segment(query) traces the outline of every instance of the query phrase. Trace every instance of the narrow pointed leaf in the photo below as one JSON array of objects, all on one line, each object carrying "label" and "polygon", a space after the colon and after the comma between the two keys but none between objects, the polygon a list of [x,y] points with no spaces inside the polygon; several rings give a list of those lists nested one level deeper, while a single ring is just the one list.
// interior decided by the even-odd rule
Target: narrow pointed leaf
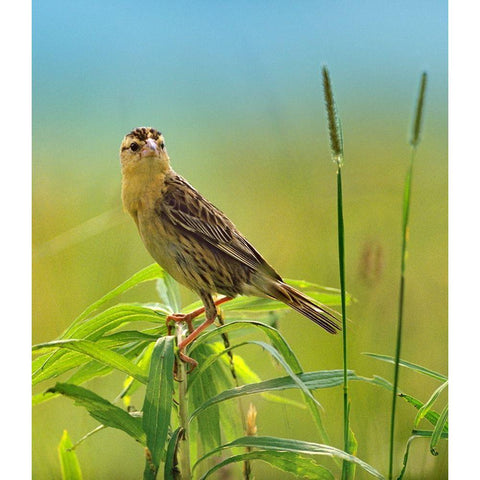
[{"label": "narrow pointed leaf", "polygon": [[96,310],[110,300],[123,293],[135,286],[141,283],[164,277],[165,272],[158,264],[154,263],[138,272],[99,299],[84,310],[75,320],[63,334],[61,338],[67,338],[72,329],[76,327],[76,325],[87,318]]},{"label": "narrow pointed leaf", "polygon": [[[217,363],[209,369],[204,370],[194,377],[195,383],[189,381],[189,395],[191,404],[193,409],[200,408],[203,404],[222,390],[220,382],[224,376],[222,365]],[[201,415],[197,417],[199,437],[204,452],[208,451],[221,443],[221,418],[219,405],[217,404],[210,409],[207,415]],[[199,364],[199,368],[212,357],[215,358],[214,347],[210,344],[201,344],[195,351],[196,355],[195,357]],[[231,386],[231,379],[227,385]]]},{"label": "narrow pointed leaf", "polygon": [[[204,410],[210,406],[223,401],[243,396],[277,390],[283,390],[295,388],[299,388],[298,383],[290,376],[281,377],[245,385],[226,390],[208,400],[199,408],[193,412],[191,418],[193,418]],[[303,373],[297,376],[307,388],[311,390],[326,388],[342,385],[343,381],[343,370],[333,370],[329,371],[323,371]],[[349,380],[359,380],[362,378],[356,376],[354,372],[349,371]]]},{"label": "narrow pointed leaf", "polygon": [[181,305],[180,294],[177,282],[169,274],[165,274],[165,275],[157,280],[156,285],[157,290],[161,299],[164,303],[170,310],[171,313],[176,313],[181,312]]},{"label": "narrow pointed leaf", "polygon": [[57,383],[54,387],[48,390],[50,392],[59,393],[73,399],[76,405],[85,407],[90,415],[102,424],[114,428],[120,429],[144,445],[146,440],[142,425],[141,419],[132,416],[124,410],[114,405],[104,398],[89,390],[79,386],[62,383]]},{"label": "narrow pointed leaf", "polygon": [[419,408],[417,415],[414,422],[416,428],[420,422],[425,416],[432,408],[435,402],[441,393],[448,385],[448,380],[441,385],[435,391],[423,406]]},{"label": "narrow pointed leaf", "polygon": [[142,382],[142,383],[146,383],[147,380],[142,369],[123,356],[115,352],[115,351],[104,348],[93,342],[86,340],[60,340],[37,345],[38,348],[42,348],[45,346],[54,346],[58,348],[63,348],[84,354],[106,365],[124,372]]},{"label": "narrow pointed leaf", "polygon": [[[444,382],[449,379],[444,375],[434,371],[426,368],[404,360],[400,360],[398,364],[402,366],[431,377]],[[396,360],[392,356],[378,354],[370,353],[365,352],[364,355],[383,361],[394,364]]]},{"label": "narrow pointed leaf", "polygon": [[232,463],[256,460],[261,460],[281,470],[295,475],[295,478],[303,478],[311,480],[334,480],[334,476],[329,470],[318,463],[313,459],[293,452],[283,451],[266,451],[258,450],[229,457],[218,463],[203,475],[199,480],[204,480],[216,471],[225,466]]},{"label": "narrow pointed leaf", "polygon": [[177,464],[177,453],[179,441],[182,437],[183,433],[183,429],[179,426],[173,433],[168,443],[165,462],[164,471],[164,480],[181,480],[181,475],[178,469]]},{"label": "narrow pointed leaf", "polygon": [[150,364],[150,368],[143,409],[143,426],[147,439],[147,445],[152,459],[148,459],[146,469],[151,467],[157,471],[166,445],[173,401],[173,376],[174,354],[174,336],[168,336],[158,339],[153,350]]},{"label": "narrow pointed leaf", "polygon": [[435,427],[433,431],[431,440],[430,445],[430,450],[433,455],[438,455],[438,452],[436,451],[436,447],[441,437],[445,427],[447,423],[448,415],[448,405],[446,405],[442,411]]},{"label": "narrow pointed leaf", "polygon": [[[131,322],[146,321],[158,323],[162,324],[161,334],[166,330],[163,328],[165,316],[152,309],[136,305],[128,305],[118,305],[109,309],[90,319],[86,322],[71,330],[70,334],[75,335],[75,339],[87,339],[91,341],[97,340],[107,332]],[[42,355],[34,360],[32,365],[33,377],[34,382],[42,381],[36,377],[40,376],[40,379],[51,378],[50,371],[62,371],[61,365],[55,365],[59,362],[64,362],[70,368],[62,369],[65,371],[79,365],[84,362],[80,361],[79,363],[71,362],[68,357],[73,357],[64,350],[60,350]],[[49,343],[42,344],[44,350],[52,347]],[[34,352],[42,352],[38,345],[33,347]],[[78,356],[77,354],[77,360],[82,360]],[[67,359],[63,358],[67,353]]]},{"label": "narrow pointed leaf", "polygon": [[[398,395],[416,408],[420,409],[425,405],[413,396],[403,393]],[[425,413],[424,418],[428,421],[434,426],[436,427],[439,419],[439,414],[431,409]],[[448,422],[445,422],[443,426],[443,433],[448,433]]]},{"label": "narrow pointed leaf", "polygon": [[244,448],[248,447],[272,451],[286,451],[306,455],[323,455],[340,459],[356,463],[367,472],[376,478],[384,480],[384,478],[378,471],[368,464],[357,457],[349,454],[332,446],[290,439],[262,436],[245,436],[218,447],[200,458],[193,467],[195,469],[199,463],[211,456],[216,454],[225,449],[240,447]]},{"label": "narrow pointed leaf", "polygon": [[66,430],[64,430],[61,441],[58,446],[58,452],[61,466],[62,480],[82,480],[82,475],[79,462],[76,453],[72,448],[73,446],[71,441]]}]

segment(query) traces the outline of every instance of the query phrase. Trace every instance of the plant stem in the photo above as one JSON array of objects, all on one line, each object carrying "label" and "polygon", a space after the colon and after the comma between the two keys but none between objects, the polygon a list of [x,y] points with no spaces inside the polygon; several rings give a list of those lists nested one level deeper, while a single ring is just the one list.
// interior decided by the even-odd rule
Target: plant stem
[{"label": "plant stem", "polygon": [[408,224],[410,208],[410,201],[412,178],[414,160],[416,151],[416,147],[412,147],[410,162],[406,177],[404,190],[403,209],[402,243],[401,258],[401,270],[399,295],[398,316],[396,338],[395,360],[393,388],[390,428],[389,474],[389,479],[393,479],[393,458],[395,425],[396,405],[399,376],[399,365],[401,354],[402,335],[403,323],[404,296],[405,288],[405,275],[408,239]]},{"label": "plant stem", "polygon": [[[327,67],[323,67],[322,71],[324,92],[330,140],[330,145],[332,160],[337,164],[337,203],[339,268],[341,292],[342,322],[343,364],[343,392],[344,414],[344,451],[349,453],[350,447],[350,436],[349,413],[350,409],[348,391],[347,340],[346,303],[345,276],[345,256],[344,233],[343,204],[342,181],[342,169],[344,154],[342,125],[336,109],[330,77]],[[349,462],[344,460],[342,470],[342,479],[352,478]]]},{"label": "plant stem", "polygon": [[423,73],[421,79],[410,143],[411,147],[411,155],[404,186],[403,205],[402,236],[401,265],[397,329],[395,360],[390,429],[389,470],[388,479],[392,480],[393,476],[394,441],[395,427],[396,405],[399,377],[399,364],[401,356],[401,352],[403,321],[404,300],[405,288],[405,276],[407,253],[407,249],[409,234],[409,218],[411,198],[411,192],[414,162],[418,145],[420,141],[420,135],[423,116],[426,86],[427,82],[427,74]]},{"label": "plant stem", "polygon": [[[343,393],[344,415],[344,451],[349,452],[349,408],[348,385],[347,342],[346,302],[345,287],[345,259],[344,236],[343,201],[342,186],[341,165],[339,162],[337,172],[337,202],[338,224],[338,237],[339,259],[340,282],[341,292],[342,322],[343,365]],[[342,478],[346,478],[347,472],[348,462],[343,462]]]},{"label": "plant stem", "polygon": [[[183,431],[182,439],[179,443],[179,464],[182,480],[191,480],[190,454],[189,433],[188,424],[189,426],[187,387],[187,373],[185,363],[178,360],[177,367],[178,390],[179,412],[179,423]],[[184,324],[180,322],[176,324],[177,344],[180,344],[184,338]]]}]

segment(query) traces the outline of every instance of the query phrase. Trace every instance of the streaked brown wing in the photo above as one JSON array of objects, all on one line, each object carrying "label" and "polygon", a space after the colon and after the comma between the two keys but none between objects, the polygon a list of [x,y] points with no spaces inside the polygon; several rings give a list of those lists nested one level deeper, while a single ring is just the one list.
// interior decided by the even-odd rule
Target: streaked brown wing
[{"label": "streaked brown wing", "polygon": [[280,276],[274,270],[242,235],[228,218],[210,202],[201,196],[188,182],[178,175],[172,175],[166,179],[166,190],[156,207],[156,212],[164,217],[173,224],[200,237],[212,246],[254,270],[258,270],[274,278],[281,280]]}]

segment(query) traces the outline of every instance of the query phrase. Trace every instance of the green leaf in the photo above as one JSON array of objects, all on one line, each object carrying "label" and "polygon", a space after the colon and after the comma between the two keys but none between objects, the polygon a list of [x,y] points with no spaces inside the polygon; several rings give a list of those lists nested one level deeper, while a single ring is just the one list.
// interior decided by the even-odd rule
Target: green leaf
[{"label": "green leaf", "polygon": [[54,355],[57,353],[65,353],[54,362],[45,368],[40,368],[33,372],[32,383],[33,386],[43,381],[54,378],[89,361],[90,359],[87,355],[77,352],[64,350],[63,352],[55,352]]},{"label": "green leaf", "polygon": [[179,442],[182,437],[183,433],[183,429],[179,426],[173,433],[168,443],[165,462],[164,471],[164,480],[181,480],[181,475],[178,469],[177,464],[177,454],[178,446]]},{"label": "green leaf", "polygon": [[258,345],[269,353],[274,359],[278,361],[296,384],[302,391],[305,395],[313,400],[316,404],[320,406],[320,404],[313,396],[311,392],[302,381],[285,360],[283,356],[279,353],[277,349],[268,344],[264,342],[256,341],[243,342],[243,344],[247,344]]},{"label": "green leaf", "polygon": [[74,450],[72,450],[73,445],[68,435],[67,430],[64,430],[61,440],[58,446],[58,452],[61,466],[62,480],[82,480],[82,475],[78,459],[76,454]]},{"label": "green leaf", "polygon": [[[221,380],[224,375],[220,363],[210,369],[199,371],[198,374],[194,371],[192,375],[192,380],[188,382],[190,402],[193,409],[199,408],[212,397],[222,390]],[[218,404],[209,410],[208,415],[201,415],[197,417],[199,436],[203,447],[203,451],[208,451],[221,443],[220,410]],[[199,368],[210,359],[216,357],[213,345],[209,344],[203,344],[198,346],[195,357],[199,364]],[[195,378],[195,383],[192,382]]]},{"label": "green leaf", "polygon": [[224,333],[251,328],[260,330],[266,335],[276,349],[283,357],[288,364],[295,373],[300,373],[302,370],[301,366],[293,351],[282,335],[274,327],[252,320],[246,320],[242,321],[234,321],[211,330],[201,335],[192,346],[189,351],[192,352],[201,344],[211,339]]},{"label": "green leaf", "polygon": [[446,405],[442,411],[435,427],[433,431],[431,440],[430,445],[430,450],[433,456],[439,455],[437,451],[436,452],[436,447],[444,431],[445,426],[447,425],[448,413],[448,405]]},{"label": "green leaf", "polygon": [[[261,382],[260,377],[247,365],[245,361],[240,355],[233,354],[236,374],[241,383],[257,383]],[[296,408],[304,409],[307,407],[302,403],[294,400],[283,396],[273,394],[271,393],[265,392],[261,394],[264,399],[271,402],[276,403],[292,406]]]},{"label": "green leaf", "polygon": [[71,329],[68,335],[63,334],[62,339],[70,338],[95,340],[99,338],[107,332],[133,322],[151,322],[164,324],[166,313],[162,311],[141,305],[131,304],[118,304],[98,314],[87,321]]},{"label": "green leaf", "polygon": [[240,447],[243,448],[256,448],[271,451],[284,451],[307,455],[323,455],[353,462],[357,464],[367,472],[376,478],[384,480],[384,477],[375,469],[365,462],[356,457],[336,448],[331,446],[297,440],[263,436],[245,436],[228,443],[220,446],[201,457],[195,464],[193,470],[197,467],[199,463],[211,456],[216,454],[225,449]]},{"label": "green leaf", "polygon": [[[406,361],[404,360],[400,360],[399,365],[410,369],[423,374],[444,382],[449,379],[445,376],[432,370],[426,368]],[[395,364],[395,358],[390,356],[364,352],[363,354],[376,359],[390,363]]]},{"label": "green leaf", "polygon": [[[397,479],[398,480],[402,480],[404,477],[408,461],[410,448],[413,441],[418,438],[425,438],[432,437],[432,431],[425,431],[413,430],[412,435],[407,441],[406,448],[404,456],[403,465],[402,469]],[[444,432],[441,434],[441,438],[448,438],[448,434]]]},{"label": "green leaf", "polygon": [[[343,462],[342,469],[342,476],[347,480],[354,480],[356,471],[356,464],[351,462]],[[358,442],[354,433],[350,426],[350,422],[349,425],[348,446],[348,453],[356,456],[358,448]],[[350,402],[348,408],[348,414],[350,417]]]},{"label": "green leaf", "polygon": [[405,474],[407,466],[410,451],[410,447],[414,439],[418,438],[420,438],[414,435],[409,438],[406,444],[406,447],[404,456],[402,469],[397,479],[398,480],[402,480]]},{"label": "green leaf", "polygon": [[[277,311],[286,310],[290,308],[284,303],[274,299],[245,296],[238,296],[222,305],[222,311],[240,313],[248,315],[249,314],[268,311],[272,312]],[[321,286],[313,283],[301,280],[284,279],[285,282],[301,291],[323,305],[340,305],[340,290]],[[202,302],[195,302],[182,309],[188,312],[202,306]],[[347,295],[347,304],[351,303],[352,297]]]},{"label": "green leaf", "polygon": [[169,274],[165,274],[165,275],[157,280],[156,285],[157,290],[159,295],[161,299],[170,310],[170,313],[176,313],[181,312],[181,303],[180,294],[177,282]]},{"label": "green leaf", "polygon": [[[381,377],[377,376],[372,377],[374,378],[356,377],[356,379],[379,386],[393,392],[393,385],[389,382]],[[398,391],[398,396],[402,398],[419,410],[423,408],[424,404],[420,401],[414,397],[406,393]],[[439,415],[438,413],[430,409],[424,411],[424,418],[428,421],[435,426],[437,423]],[[445,424],[443,432],[446,433],[448,432],[448,424]]]},{"label": "green leaf", "polygon": [[434,404],[438,397],[441,393],[448,385],[448,380],[441,385],[435,391],[423,406],[419,408],[417,415],[414,422],[415,427],[418,427],[419,423],[432,408]]},{"label": "green leaf", "polygon": [[295,475],[295,478],[303,478],[311,480],[334,480],[334,476],[329,470],[318,463],[313,459],[293,452],[285,451],[253,451],[229,457],[218,463],[206,472],[201,478],[201,480],[205,479],[219,469],[231,463],[255,460],[261,460],[281,470]]},{"label": "green leaf", "polygon": [[[424,404],[420,401],[410,395],[403,393],[399,394],[399,396],[418,409],[422,408]],[[438,422],[439,417],[438,413],[430,409],[430,410],[425,413],[424,418],[428,421],[433,425],[436,426]],[[443,432],[448,434],[448,423],[445,423],[443,427]]]},{"label": "green leaf", "polygon": [[[136,305],[122,304],[111,308],[72,329],[70,333],[75,336],[75,339],[87,339],[93,341],[98,339],[107,332],[131,322],[147,321],[164,324],[165,316],[152,309]],[[58,371],[62,372],[84,363],[83,359],[77,355],[75,362],[62,357],[73,357],[65,351],[60,350],[43,355],[35,359],[32,366],[34,383],[41,381],[36,377],[40,376],[43,379],[58,375]],[[44,350],[54,348],[48,343],[44,343]],[[33,347],[34,351],[42,351],[38,344]],[[65,362],[65,367],[62,367],[63,363],[58,364],[58,362]],[[162,332],[167,331],[163,327]]]},{"label": "green leaf", "polygon": [[[111,367],[122,371],[144,383],[148,382],[143,372],[139,367],[123,356],[112,350],[105,349],[97,344],[88,340],[82,340],[70,339],[68,340],[58,340],[35,346],[34,348],[43,348],[47,346],[54,346],[58,348],[64,348],[87,355],[92,358]],[[40,381],[37,376],[37,382]],[[40,376],[41,380],[45,379]]]},{"label": "green leaf", "polygon": [[[152,469],[156,475],[165,448],[173,403],[173,376],[174,354],[174,336],[167,336],[157,340],[151,357],[150,368],[143,408],[143,426],[147,439],[147,444],[151,457],[147,461],[146,469]],[[152,478],[156,478],[154,474]]]},{"label": "green leaf", "polygon": [[[190,417],[193,418],[204,410],[210,406],[223,401],[247,395],[256,394],[268,391],[290,389],[299,387],[298,383],[290,376],[286,376],[244,385],[228,390],[226,390],[204,402],[201,407],[194,411]],[[308,389],[312,390],[337,386],[343,384],[343,370],[329,370],[325,371],[310,372],[299,374],[298,377],[301,381]],[[357,377],[354,372],[349,371],[348,376],[350,380],[359,380],[363,378]]]},{"label": "green leaf", "polygon": [[102,424],[113,428],[120,429],[145,446],[146,441],[145,434],[142,428],[142,423],[140,418],[133,417],[129,413],[113,404],[89,390],[82,387],[65,383],[57,383],[54,387],[48,390],[48,392],[59,393],[73,399],[75,404],[86,408],[90,415]]},{"label": "green leaf", "polygon": [[159,278],[163,278],[165,276],[165,272],[158,264],[154,263],[136,273],[124,282],[109,292],[85,309],[68,328],[64,333],[61,338],[69,338],[71,330],[77,326],[77,324],[89,317],[93,312],[110,300],[123,293],[135,286],[141,283]]}]

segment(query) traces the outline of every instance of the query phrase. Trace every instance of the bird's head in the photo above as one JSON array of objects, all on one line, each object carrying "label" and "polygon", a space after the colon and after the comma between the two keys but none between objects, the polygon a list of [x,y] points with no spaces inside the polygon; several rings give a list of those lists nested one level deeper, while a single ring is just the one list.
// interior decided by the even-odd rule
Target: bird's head
[{"label": "bird's head", "polygon": [[169,157],[166,149],[163,135],[158,131],[150,127],[140,127],[133,130],[125,136],[121,144],[120,151],[120,157],[122,168],[130,168],[143,170],[146,169],[166,172],[170,167],[169,162]]}]

